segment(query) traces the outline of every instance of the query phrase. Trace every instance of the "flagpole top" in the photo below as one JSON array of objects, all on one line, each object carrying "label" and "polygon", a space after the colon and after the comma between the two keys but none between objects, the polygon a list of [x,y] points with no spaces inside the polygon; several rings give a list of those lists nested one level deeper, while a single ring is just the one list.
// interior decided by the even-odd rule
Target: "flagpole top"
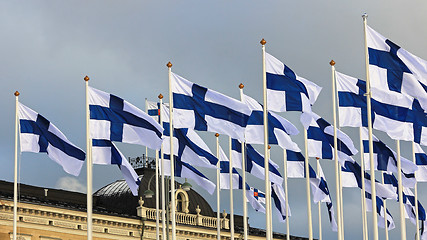
[{"label": "flagpole top", "polygon": [[86,75],[84,78],[84,79],[86,82],[90,80],[90,78]]},{"label": "flagpole top", "polygon": [[242,83],[240,83],[239,86],[240,89],[243,89],[244,88],[244,84]]},{"label": "flagpole top", "polygon": [[368,18],[368,14],[367,13],[363,13],[362,18],[364,19]]},{"label": "flagpole top", "polygon": [[266,41],[264,39],[264,38],[260,41],[261,45],[265,45],[266,43]]},{"label": "flagpole top", "polygon": [[271,149],[271,147],[272,146],[268,145],[268,149]]},{"label": "flagpole top", "polygon": [[331,66],[334,66],[335,65],[335,61],[333,60],[331,60],[330,63]]},{"label": "flagpole top", "polygon": [[165,65],[169,68],[173,67],[172,66],[172,63],[170,62],[169,62]]},{"label": "flagpole top", "polygon": [[15,91],[14,95],[17,97],[20,95],[19,91]]},{"label": "flagpole top", "polygon": [[215,137],[219,137],[219,133],[215,133]]},{"label": "flagpole top", "polygon": [[159,99],[163,99],[163,95],[161,94],[159,94],[158,97]]}]

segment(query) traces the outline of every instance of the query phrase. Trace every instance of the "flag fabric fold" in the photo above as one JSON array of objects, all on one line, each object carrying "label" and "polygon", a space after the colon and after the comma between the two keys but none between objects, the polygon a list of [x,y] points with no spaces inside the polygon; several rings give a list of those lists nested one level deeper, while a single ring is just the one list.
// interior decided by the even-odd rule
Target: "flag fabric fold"
[{"label": "flag fabric fold", "polygon": [[100,139],[135,144],[146,146],[152,149],[159,150],[162,143],[162,134],[163,130],[162,126],[146,113],[128,102],[116,96],[91,87],[89,87],[90,130],[90,135],[92,139]]},{"label": "flag fabric fold", "polygon": [[291,216],[291,211],[288,204],[288,206],[286,206],[286,198],[285,193],[282,186],[274,183],[272,183],[271,188],[271,197],[275,204],[276,210],[275,212],[277,213],[279,221],[284,222],[286,219],[286,208],[288,211],[288,216]]},{"label": "flag fabric fold", "polygon": [[[301,116],[301,121],[307,130],[308,144],[308,152],[310,157],[315,157],[323,159],[334,159],[334,127],[325,120],[316,114],[312,112],[310,113],[303,113]],[[338,143],[337,145],[338,159],[342,166],[345,161],[354,161],[351,157],[358,152],[349,136],[337,129],[337,137]]]},{"label": "flag fabric fold", "polygon": [[[388,231],[389,231],[395,228],[395,224],[392,216],[388,210],[387,208],[386,210],[387,216],[384,215],[384,205],[383,200],[379,197],[377,195],[376,199],[377,207],[376,205],[376,210],[378,217],[378,226],[382,228],[385,228],[385,218],[387,219],[387,223]],[[366,209],[368,212],[372,212],[372,197],[370,193],[366,192],[365,193]]]},{"label": "flag fabric fold", "polygon": [[172,84],[174,115],[174,128],[189,128],[201,131],[208,131],[227,135],[244,141],[244,132],[249,116],[251,112],[247,105],[239,101],[215,91],[206,88],[189,81],[176,74],[172,73]]},{"label": "flag fabric fold", "polygon": [[[300,151],[296,143],[293,142],[289,135],[297,135],[299,132],[295,126],[290,122],[284,118],[272,112],[268,112],[268,143],[278,145],[284,149],[289,149],[295,151]],[[264,138],[263,115],[263,109],[262,105],[252,98],[248,96],[243,94],[242,98],[244,103],[246,103],[252,111],[247,124],[245,132],[245,137],[246,143],[253,144],[264,144]]]},{"label": "flag fabric fold", "polygon": [[107,165],[111,164],[113,165],[117,165],[121,172],[131,191],[134,196],[138,196],[138,189],[141,181],[138,175],[128,161],[125,156],[121,153],[113,142],[106,140],[92,139],[92,153],[93,163],[96,164]]},{"label": "flag fabric fold", "polygon": [[317,98],[322,88],[311,82],[297,75],[288,67],[278,59],[267,53],[265,53],[265,60],[267,84],[267,95],[268,109],[277,112],[292,111],[311,112],[311,105],[313,105]]},{"label": "flag fabric fold", "polygon": [[75,176],[79,175],[85,159],[86,155],[82,150],[69,141],[63,133],[53,124],[41,115],[19,102],[18,113],[20,129],[20,144],[21,152],[32,152],[36,153],[45,152],[52,160],[61,165],[65,172]]},{"label": "flag fabric fold", "polygon": [[427,182],[427,156],[419,144],[413,143],[415,144],[414,146],[416,162],[418,169],[416,173],[416,177],[417,181],[423,182]]}]

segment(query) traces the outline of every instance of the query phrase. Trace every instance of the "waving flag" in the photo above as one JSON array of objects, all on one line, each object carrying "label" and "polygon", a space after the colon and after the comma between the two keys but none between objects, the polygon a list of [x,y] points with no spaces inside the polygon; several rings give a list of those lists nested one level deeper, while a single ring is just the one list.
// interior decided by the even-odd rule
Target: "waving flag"
[{"label": "waving flag", "polygon": [[[227,157],[223,151],[221,147],[219,148],[220,154],[220,189],[230,189],[230,178],[229,173],[230,175],[229,161]],[[246,199],[251,205],[254,210],[265,213],[265,209],[262,205],[260,199],[259,201],[258,192],[255,192],[253,188],[246,183]],[[243,180],[242,178],[235,168],[232,168],[232,173],[233,189],[243,189]],[[265,195],[264,197],[264,204],[265,202]]]},{"label": "waving flag", "polygon": [[[334,159],[333,149],[334,147],[334,130],[333,126],[326,121],[315,113],[303,113],[301,116],[301,121],[307,130],[308,144],[308,152],[310,157],[317,157],[323,159]],[[351,157],[358,152],[349,136],[337,129],[337,137],[338,143],[337,145],[338,159],[342,166],[345,161],[354,161]]]},{"label": "waving flag", "polygon": [[[376,196],[376,202],[377,206],[376,207],[376,211],[378,215],[378,226],[382,228],[385,228],[385,217],[387,220],[388,231],[389,231],[395,228],[395,226],[393,218],[387,208],[386,210],[387,216],[384,215],[384,205],[383,201],[380,197]],[[368,212],[372,212],[372,197],[370,193],[366,192],[365,191],[366,209]]]},{"label": "waving flag", "polygon": [[320,164],[318,164],[318,175],[316,179],[320,179],[316,181],[316,186],[320,186],[317,189],[321,190],[321,192],[327,195],[325,196],[319,201],[324,202],[325,202],[328,212],[329,222],[330,220],[332,230],[336,232],[337,232],[337,224],[335,218],[333,206],[326,180],[322,169]]},{"label": "waving flag", "polygon": [[163,128],[153,119],[147,114],[130,103],[114,95],[89,87],[90,130],[91,139],[101,139],[120,142],[143,145],[153,149],[159,150],[162,143],[162,136]]},{"label": "waving flag", "polygon": [[286,198],[285,194],[281,185],[279,185],[272,183],[271,188],[271,196],[273,201],[274,201],[279,219],[279,221],[284,222],[286,219],[286,210],[288,210],[288,212],[287,216],[291,216],[291,212],[289,206],[286,206]]},{"label": "waving flag", "polygon": [[[250,173],[254,176],[262,180],[266,179],[265,178],[264,161],[264,156],[257,151],[249,144],[245,144],[246,148],[245,155],[246,153],[246,172]],[[269,162],[270,180],[273,184],[274,183],[281,185],[283,181],[283,177],[281,175],[278,170],[278,165],[274,163],[271,159]],[[241,148],[241,143],[236,139],[232,139],[232,150],[235,153],[232,154],[234,162],[234,155],[238,159],[242,159],[241,156],[242,153]]]},{"label": "waving flag", "polygon": [[[295,151],[300,151],[296,143],[292,141],[289,135],[297,135],[299,132],[295,126],[290,122],[284,118],[272,112],[268,112],[268,132],[269,144],[274,144],[279,146],[284,149],[289,149]],[[253,144],[264,144],[263,110],[262,105],[252,98],[246,95],[243,95],[243,102],[247,104],[252,111],[252,112],[249,118],[245,132],[245,137],[246,143]]]},{"label": "waving flag", "polygon": [[[362,174],[360,165],[356,162],[346,161],[342,170],[342,187],[357,187],[362,189]],[[378,198],[379,197],[387,199],[393,199],[397,200],[397,195],[393,188],[389,185],[385,184],[384,185],[380,183],[374,179],[375,181],[376,194]],[[370,194],[371,192],[371,176],[366,172],[364,173],[365,187],[365,191]]]},{"label": "waving flag", "polygon": [[[212,153],[206,144],[201,138],[194,130],[190,129],[182,128],[184,129],[174,129],[174,155],[178,156],[183,161],[191,165],[196,166],[210,168],[216,168],[218,160]],[[163,149],[165,154],[170,154],[170,144],[169,121],[169,107],[164,104],[161,111],[163,120],[164,132],[163,139],[164,137]]]},{"label": "waving flag", "polygon": [[425,152],[423,150],[420,145],[415,143],[415,144],[414,148],[415,152],[416,163],[418,167],[418,169],[416,173],[416,177],[417,181],[423,182],[427,182],[427,156]]},{"label": "waving flag", "polygon": [[268,53],[265,53],[265,59],[267,83],[267,97],[268,109],[277,112],[292,111],[311,112],[311,105],[313,105],[317,98],[322,88],[311,82],[297,75],[283,63]]},{"label": "waving flag", "polygon": [[296,152],[290,150],[286,150],[287,162],[287,177],[290,178],[304,178],[305,174],[305,158],[300,151]]},{"label": "waving flag", "polygon": [[[385,132],[393,139],[420,142],[424,126],[427,126],[427,115],[418,106],[417,100],[404,94],[400,94],[392,91],[385,91],[383,89],[375,89],[375,95],[371,99],[373,128]],[[339,100],[340,126],[362,127],[361,126],[367,127],[367,119],[366,90],[366,82],[346,75],[338,72],[336,72],[337,85]]]},{"label": "waving flag", "polygon": [[146,100],[146,108],[147,114],[153,118],[156,122],[159,122],[161,120],[159,119],[160,113],[160,103],[156,102],[154,102]]},{"label": "waving flag", "polygon": [[243,103],[220,93],[195,84],[173,73],[172,74],[172,86],[173,96],[174,118],[173,123],[175,128],[189,128],[201,131],[208,131],[227,135],[244,141],[244,133],[251,110]]},{"label": "waving flag", "polygon": [[114,143],[108,140],[104,140],[92,139],[92,153],[93,163],[96,164],[107,165],[112,164],[118,166],[131,191],[134,196],[138,196],[138,188],[140,184],[140,179],[134,169],[130,164],[126,158],[117,148]]},{"label": "waving flag", "polygon": [[[415,197],[413,193],[408,187],[404,187],[403,190],[403,202],[405,209],[406,215],[405,217],[410,219],[413,224],[416,224],[416,216]],[[398,185],[398,181],[395,176],[391,173],[384,172],[383,175],[384,179],[384,183],[392,186],[395,190],[397,193]],[[426,219],[426,214],[424,209],[420,202],[418,200],[418,216],[419,220],[425,221]]]},{"label": "waving flag", "polygon": [[[374,166],[376,170],[391,172],[397,173],[397,154],[376,137],[372,134],[373,140]],[[415,176],[415,172],[418,168],[414,163],[405,158],[401,156],[400,161],[401,159],[402,177],[402,182],[403,186],[408,187],[414,187],[416,182]],[[366,127],[362,129],[363,148],[364,150],[365,168],[367,171],[370,170],[369,146],[368,133]]]},{"label": "waving flag", "polygon": [[373,97],[375,97],[375,89],[385,89],[390,92],[406,94],[418,99],[419,103],[424,110],[427,110],[427,94],[426,90],[427,80],[427,62],[403,49],[368,26],[367,29],[367,41],[369,56],[369,70]]},{"label": "waving flag", "polygon": [[[174,157],[174,169],[175,177],[179,177],[186,178],[193,180],[197,184],[204,189],[210,194],[212,195],[215,190],[216,185],[212,182],[202,173],[194,167],[187,163],[182,161],[179,157]],[[168,154],[164,154],[164,175],[169,176],[171,175],[170,166],[170,155]],[[163,166],[159,166],[162,168]]]},{"label": "waving flag", "polygon": [[79,175],[86,156],[84,152],[69,141],[63,133],[54,125],[41,115],[19,102],[19,110],[18,110],[20,129],[20,146],[22,152],[31,152],[38,153],[42,152],[47,153],[52,160],[61,165],[64,171],[75,176]]}]

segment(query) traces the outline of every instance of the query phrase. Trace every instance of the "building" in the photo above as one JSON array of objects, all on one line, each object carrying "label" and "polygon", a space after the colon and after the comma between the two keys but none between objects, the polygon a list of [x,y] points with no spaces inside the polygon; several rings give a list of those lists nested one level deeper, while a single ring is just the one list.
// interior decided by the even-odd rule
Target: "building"
[{"label": "building", "polygon": [[[55,189],[50,189],[20,184],[19,191],[18,216],[18,240],[81,240],[86,239],[87,222],[86,213],[86,194]],[[110,239],[156,239],[156,223],[155,198],[144,198],[133,196],[125,181],[118,180],[103,187],[93,194],[93,239],[99,240]],[[216,214],[206,200],[194,190],[185,191],[181,188],[181,184],[176,182],[176,191],[174,195],[177,205],[176,209],[177,239],[181,240],[194,239],[216,239],[217,234],[216,227]],[[13,223],[13,183],[0,180],[0,239],[12,239]],[[155,190],[153,163],[151,158],[147,161],[141,161],[142,158],[135,158],[130,161],[142,177],[139,193],[141,197],[146,189]],[[229,215],[224,212],[221,216],[221,239],[230,239]],[[235,238],[242,239],[243,225],[243,217],[235,215]],[[265,230],[249,227],[249,239],[265,239]],[[274,234],[274,239],[287,239],[284,234]],[[292,236],[293,240],[306,239]]]}]

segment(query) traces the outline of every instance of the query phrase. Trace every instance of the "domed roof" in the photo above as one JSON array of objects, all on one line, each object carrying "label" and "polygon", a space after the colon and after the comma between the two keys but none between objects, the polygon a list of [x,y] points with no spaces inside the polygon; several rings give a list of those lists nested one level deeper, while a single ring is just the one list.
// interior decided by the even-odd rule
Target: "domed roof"
[{"label": "domed roof", "polygon": [[[143,194],[147,189],[148,184],[151,178],[150,189],[155,193],[155,182],[154,171],[151,169],[144,169],[143,171],[141,182],[139,189],[138,197],[133,195],[125,180],[118,180],[103,187],[94,193],[95,199],[94,206],[104,208],[111,212],[133,216],[137,216],[136,208],[138,205],[139,196],[142,196],[144,201],[144,206],[148,208],[155,208],[155,196],[149,199],[145,198]],[[196,214],[197,204],[201,210],[200,215],[216,217],[216,216],[207,201],[199,194],[192,189],[187,192],[189,201],[189,208],[188,206],[189,213]],[[181,184],[175,181],[176,187],[182,186]],[[170,180],[165,179],[165,184],[169,184]],[[159,181],[159,191],[162,191],[160,184],[160,178]],[[161,205],[161,194],[160,197],[159,195]]]}]

